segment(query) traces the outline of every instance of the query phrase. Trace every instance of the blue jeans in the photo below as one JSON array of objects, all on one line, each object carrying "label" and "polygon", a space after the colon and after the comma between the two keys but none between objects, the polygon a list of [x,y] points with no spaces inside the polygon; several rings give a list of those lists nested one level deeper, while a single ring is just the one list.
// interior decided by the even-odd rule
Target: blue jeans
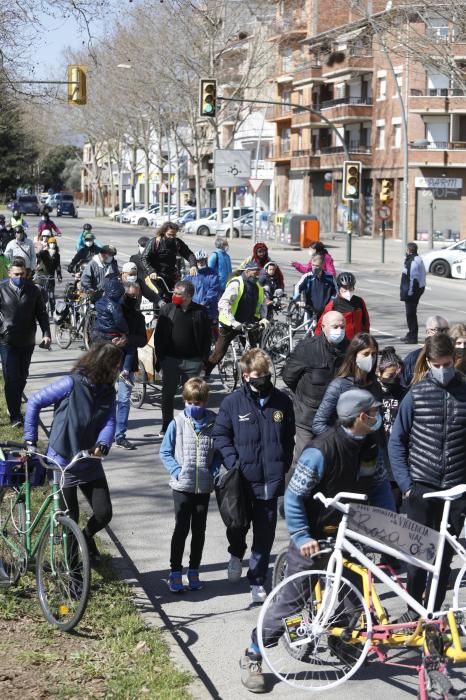
[{"label": "blue jeans", "polygon": [[[127,427],[130,408],[130,399],[132,388],[132,386],[129,386],[124,382],[120,380],[118,383],[118,388],[116,410],[116,433],[115,435],[116,439],[125,438]],[[134,373],[130,372],[129,378],[133,381]]]}]

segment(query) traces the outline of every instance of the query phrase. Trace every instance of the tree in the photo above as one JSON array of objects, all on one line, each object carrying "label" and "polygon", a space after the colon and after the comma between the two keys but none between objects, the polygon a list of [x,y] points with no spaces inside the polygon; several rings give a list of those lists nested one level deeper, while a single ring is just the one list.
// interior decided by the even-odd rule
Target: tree
[{"label": "tree", "polygon": [[0,89],[2,96],[0,103],[0,195],[15,194],[17,186],[31,186],[34,181],[34,165],[36,154],[33,142],[24,127],[21,109],[17,101],[5,85],[0,81]]},{"label": "tree", "polygon": [[[40,170],[40,183],[43,190],[53,189],[58,192],[63,189],[65,185],[65,178],[64,173],[65,169],[70,162],[82,164],[82,149],[75,146],[60,145],[53,148],[43,157]],[[69,171],[65,176],[69,178]]]}]

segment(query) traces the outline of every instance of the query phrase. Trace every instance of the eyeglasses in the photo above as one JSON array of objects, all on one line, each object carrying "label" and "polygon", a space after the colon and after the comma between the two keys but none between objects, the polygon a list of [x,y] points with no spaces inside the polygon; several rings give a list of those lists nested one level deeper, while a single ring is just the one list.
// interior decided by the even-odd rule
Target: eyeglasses
[{"label": "eyeglasses", "polygon": [[427,330],[433,333],[445,333],[449,331],[449,328],[447,327],[439,327],[435,328],[428,328]]}]

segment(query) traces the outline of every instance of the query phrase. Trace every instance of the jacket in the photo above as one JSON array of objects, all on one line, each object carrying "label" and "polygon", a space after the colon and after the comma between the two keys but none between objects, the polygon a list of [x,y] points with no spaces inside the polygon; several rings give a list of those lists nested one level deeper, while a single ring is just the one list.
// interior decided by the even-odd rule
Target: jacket
[{"label": "jacket", "polygon": [[[190,307],[192,315],[193,325],[193,330],[196,341],[196,351],[199,358],[206,360],[210,353],[211,339],[211,326],[205,308],[199,304],[192,302]],[[160,361],[167,356],[167,349],[172,333],[172,328],[174,315],[177,309],[176,304],[168,303],[161,309],[154,335],[154,345],[157,358]]]},{"label": "jacket", "polygon": [[40,221],[38,225],[38,235],[42,234],[43,231],[53,231],[54,235],[61,236],[61,231],[53,221],[49,219],[50,220],[44,221]]},{"label": "jacket", "polygon": [[287,357],[282,374],[283,381],[294,393],[294,405],[296,424],[300,427],[310,430],[315,416],[326,390],[342,363],[348,344],[346,338],[337,346],[328,341],[324,333],[318,336],[304,338]]},{"label": "jacket", "polygon": [[[83,230],[80,234],[77,240],[76,245],[76,250],[78,251],[86,247],[85,244],[85,237],[88,232]],[[94,245],[100,249],[102,247],[99,242],[95,238],[94,240]]]},{"label": "jacket", "polygon": [[90,247],[83,246],[85,247],[80,248],[71,261],[67,269],[69,273],[79,272],[82,266],[87,264],[90,260],[100,252],[101,248],[94,244]]},{"label": "jacket", "polygon": [[430,485],[435,489],[446,489],[466,482],[466,379],[457,371],[454,378],[445,388],[437,383],[430,374],[411,388],[401,403],[388,445],[390,461],[394,476],[402,492],[408,491],[416,481]]},{"label": "jacket", "polygon": [[265,296],[267,300],[272,300],[276,291],[279,289],[284,289],[280,285],[280,276],[275,273],[272,277],[269,275],[266,270],[261,270],[259,277],[259,283],[264,289]]},{"label": "jacket", "polygon": [[404,262],[400,285],[400,301],[418,300],[424,291],[426,282],[426,270],[422,258],[418,255],[407,255]]},{"label": "jacket", "polygon": [[346,337],[349,341],[357,334],[361,332],[370,332],[370,321],[369,316],[365,302],[361,297],[354,295],[349,302],[345,299],[339,296],[329,302],[326,306],[319,320],[315,330],[316,336],[322,332],[322,318],[325,313],[333,310],[342,313],[345,318],[346,326]]},{"label": "jacket", "polygon": [[[264,299],[265,298],[264,289],[257,283],[248,282],[242,274],[231,279],[228,284],[218,303],[219,317],[219,322],[225,326],[234,328],[245,322],[250,322],[266,317],[267,311],[266,305]],[[245,294],[245,289],[248,296],[251,293],[257,294],[254,303],[251,303],[251,313],[247,313],[241,302]]]},{"label": "jacket", "polygon": [[177,257],[178,255],[188,261],[191,267],[197,267],[196,258],[185,242],[179,238],[173,238],[166,237],[162,238],[153,238],[147,244],[142,256],[142,262],[146,270],[146,276],[155,272],[165,279],[169,288],[173,288],[174,284],[178,277],[177,264]]},{"label": "jacket", "polygon": [[37,270],[46,274],[51,277],[57,277],[60,282],[62,278],[61,267],[61,262],[60,255],[58,251],[52,256],[48,250],[42,250],[37,256]]},{"label": "jacket", "polygon": [[[122,304],[122,309],[128,328],[127,345],[138,348],[144,347],[147,343],[146,329],[144,316],[138,309],[136,304],[126,297],[124,297]],[[132,371],[138,371],[138,356],[136,352]],[[121,349],[125,352],[126,346]]]},{"label": "jacket", "polygon": [[0,227],[0,247],[1,251],[5,251],[6,248],[9,242],[15,238],[14,230],[12,228]]},{"label": "jacket", "polygon": [[26,237],[23,241],[12,240],[8,243],[4,252],[6,257],[11,261],[16,257],[24,258],[26,267],[32,270],[36,268],[36,254],[33,241]]},{"label": "jacket", "polygon": [[209,318],[211,321],[218,318],[218,302],[220,295],[220,288],[217,274],[208,266],[203,268],[198,268],[198,274],[194,276],[188,275],[184,279],[191,281],[195,290],[193,301],[205,307]]},{"label": "jacket", "polygon": [[137,269],[137,280],[139,284],[141,289],[141,293],[143,297],[154,304],[159,304],[161,299],[160,295],[146,284],[145,279],[147,273],[144,266],[142,262],[142,255],[139,253],[130,256],[130,261],[136,265]]},{"label": "jacket", "polygon": [[209,493],[213,490],[214,478],[220,467],[220,457],[215,451],[212,435],[216,414],[208,409],[204,418],[199,421],[195,421],[186,415],[185,411],[180,412],[170,424],[162,442],[160,450],[160,456],[165,467],[171,476],[170,485],[174,490],[192,493]]},{"label": "jacket", "polygon": [[337,412],[336,408],[338,400],[341,394],[354,388],[362,388],[370,392],[378,401],[382,401],[382,389],[375,377],[370,384],[364,386],[358,385],[354,377],[336,377],[328,386],[320,405],[316,413],[312,426],[312,431],[317,435],[324,432],[336,424],[337,418]]},{"label": "jacket", "polygon": [[230,255],[223,250],[217,249],[208,257],[208,266],[218,274],[220,290],[222,292],[225,290],[228,280],[232,273],[232,265]]},{"label": "jacket", "polygon": [[333,277],[323,273],[320,277],[316,277],[312,272],[302,278],[297,287],[294,299],[297,299],[301,293],[304,293],[305,303],[309,307],[320,317],[324,309],[332,297],[336,295],[337,291]]},{"label": "jacket", "polygon": [[31,346],[35,344],[36,331],[38,322],[44,336],[50,337],[50,329],[48,315],[41,292],[38,287],[27,279],[19,292],[8,278],[0,283],[0,343],[21,347]]},{"label": "jacket", "polygon": [[415,366],[419,356],[423,348],[417,348],[409,353],[403,360],[403,365],[402,382],[405,387],[409,387],[413,379]]},{"label": "jacket", "polygon": [[262,404],[253,395],[248,385],[245,384],[222,401],[213,431],[214,445],[221,454],[225,468],[230,469],[238,465],[249,484],[255,497],[261,500],[267,500],[283,495],[285,474],[289,470],[292,460],[294,445],[295,425],[293,407],[290,399],[282,392],[274,388]]},{"label": "jacket", "polygon": [[119,335],[123,334],[127,335],[129,331],[128,325],[123,311],[122,304],[124,292],[124,288],[121,282],[116,278],[110,278],[105,281],[103,287],[103,296],[97,301],[95,306],[96,312],[96,319],[92,329],[97,338],[100,334],[109,335],[107,334]]},{"label": "jacket", "polygon": [[[259,242],[254,245],[253,250],[253,254],[244,259],[241,265],[242,270],[248,262],[254,261],[262,268],[271,260],[268,254],[268,247],[263,242]],[[278,276],[280,288],[284,289],[284,279],[283,274],[279,266],[277,265],[276,273]],[[265,248],[267,252],[265,256],[261,259],[257,254],[257,250],[261,248]]]},{"label": "jacket", "polygon": [[[336,277],[336,272],[332,256],[328,252],[324,254],[323,265],[323,271],[333,277]],[[302,264],[298,262],[291,262],[292,266],[299,272],[303,274],[308,273],[312,271],[312,259],[306,264]]]},{"label": "jacket", "polygon": [[118,277],[119,273],[118,266],[115,260],[108,264],[103,264],[100,254],[96,254],[85,267],[81,276],[81,286],[84,291],[97,290],[102,290],[106,278]]}]

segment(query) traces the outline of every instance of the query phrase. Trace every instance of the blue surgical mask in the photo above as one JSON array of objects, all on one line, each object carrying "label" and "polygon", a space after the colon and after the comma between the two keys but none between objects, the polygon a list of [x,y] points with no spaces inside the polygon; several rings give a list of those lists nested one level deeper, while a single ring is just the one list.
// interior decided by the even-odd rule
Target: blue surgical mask
[{"label": "blue surgical mask", "polygon": [[12,276],[11,281],[14,285],[18,287],[22,287],[24,285],[25,279],[22,277],[13,277]]},{"label": "blue surgical mask", "polygon": [[187,403],[185,403],[185,410],[186,414],[194,420],[201,420],[205,415],[207,409],[203,406],[199,406]]},{"label": "blue surgical mask", "polygon": [[380,413],[378,414],[377,414],[375,422],[371,427],[370,425],[370,430],[373,432],[377,432],[380,428],[382,425],[382,417]]},{"label": "blue surgical mask", "polygon": [[342,342],[344,340],[345,336],[345,329],[340,328],[336,328],[334,329],[330,329],[328,337],[329,342],[333,344],[338,344]]},{"label": "blue surgical mask", "polygon": [[137,281],[137,277],[136,275],[132,275],[127,277],[127,282],[135,282]]}]

